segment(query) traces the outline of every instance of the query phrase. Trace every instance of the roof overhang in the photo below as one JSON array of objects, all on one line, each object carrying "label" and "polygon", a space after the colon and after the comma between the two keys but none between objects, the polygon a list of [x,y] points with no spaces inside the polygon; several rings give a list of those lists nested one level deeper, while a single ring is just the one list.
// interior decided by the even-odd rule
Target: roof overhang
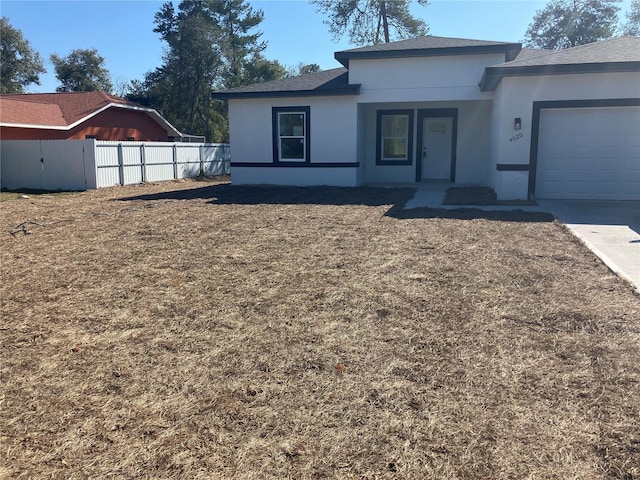
[{"label": "roof overhang", "polygon": [[348,96],[359,95],[360,91],[360,84],[353,84],[343,88],[325,89],[299,90],[269,91],[241,92],[212,92],[211,97],[215,99],[223,100],[236,99],[267,98],[313,97],[342,96]]},{"label": "roof overhang", "polygon": [[506,66],[486,67],[479,85],[481,91],[494,91],[504,77],[529,76],[552,75],[595,73],[628,72],[640,72],[640,62],[609,62],[607,63],[592,63],[570,64],[547,65],[517,66],[512,67]]},{"label": "roof overhang", "polygon": [[513,60],[522,47],[521,43],[514,43],[512,44],[478,45],[455,47],[431,48],[396,50],[341,51],[334,54],[334,58],[344,66],[349,69],[349,60],[375,59],[426,57],[487,54],[500,53],[504,53],[507,61]]}]

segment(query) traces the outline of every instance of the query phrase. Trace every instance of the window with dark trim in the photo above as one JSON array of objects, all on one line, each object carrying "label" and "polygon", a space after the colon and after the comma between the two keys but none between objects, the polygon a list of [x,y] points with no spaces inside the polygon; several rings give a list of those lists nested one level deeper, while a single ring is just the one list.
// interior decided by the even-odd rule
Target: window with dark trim
[{"label": "window with dark trim", "polygon": [[302,107],[272,107],[272,114],[273,142],[273,159],[274,163],[298,162],[310,162],[310,106]]},{"label": "window with dark trim", "polygon": [[413,110],[378,110],[377,115],[376,138],[376,165],[412,165],[413,135]]}]

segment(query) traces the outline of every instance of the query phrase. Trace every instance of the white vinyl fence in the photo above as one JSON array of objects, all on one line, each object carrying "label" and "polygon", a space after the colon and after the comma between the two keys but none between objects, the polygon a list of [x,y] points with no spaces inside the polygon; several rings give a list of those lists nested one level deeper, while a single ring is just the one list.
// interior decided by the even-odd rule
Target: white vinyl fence
[{"label": "white vinyl fence", "polygon": [[230,169],[229,144],[168,143],[164,142],[112,142],[92,140],[11,140],[0,142],[0,175],[2,188],[10,189],[61,190],[81,190],[112,186],[152,182],[206,175],[228,174]]},{"label": "white vinyl fence", "polygon": [[116,185],[124,185],[192,177],[200,175],[220,175],[229,173],[229,146],[225,144],[167,143],[159,142],[112,142],[96,141],[96,150],[97,186],[102,187]]}]

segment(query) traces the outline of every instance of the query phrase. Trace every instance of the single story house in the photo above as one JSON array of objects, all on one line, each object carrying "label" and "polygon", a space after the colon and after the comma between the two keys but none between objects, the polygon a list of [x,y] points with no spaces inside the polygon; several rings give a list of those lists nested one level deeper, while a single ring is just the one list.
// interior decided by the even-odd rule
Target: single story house
[{"label": "single story house", "polygon": [[425,36],[412,39],[336,52],[334,57],[344,67],[301,76],[214,92],[212,97],[229,101],[232,183],[240,184],[330,185],[347,186],[382,183],[406,184],[427,181],[490,185],[501,199],[570,198],[640,200],[640,37],[621,37],[559,51],[527,49],[516,43]]},{"label": "single story house", "polygon": [[0,140],[17,140],[92,139],[115,141],[167,141],[181,138],[182,134],[155,110],[103,92],[73,92],[69,93],[26,94],[10,94],[0,95]]}]

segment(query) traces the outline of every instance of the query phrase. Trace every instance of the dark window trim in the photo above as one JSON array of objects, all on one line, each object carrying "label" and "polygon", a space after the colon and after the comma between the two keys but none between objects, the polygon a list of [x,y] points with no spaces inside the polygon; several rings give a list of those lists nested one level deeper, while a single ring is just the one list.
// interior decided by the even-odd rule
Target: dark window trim
[{"label": "dark window trim", "polygon": [[268,91],[242,92],[213,92],[211,95],[212,98],[221,100],[238,99],[267,98],[307,97],[347,96],[357,96],[360,92],[360,84],[354,84],[342,88],[311,90],[290,90]]},{"label": "dark window trim", "polygon": [[[435,109],[419,109],[417,119],[418,126],[417,131],[417,141],[418,139],[417,151],[421,152],[423,148],[423,120],[427,118],[448,117],[452,118],[452,135],[451,158],[450,182],[455,183],[457,157],[457,142],[458,108],[437,108]],[[422,158],[416,159],[416,182],[422,181]]]},{"label": "dark window trim", "polygon": [[[287,106],[285,107],[272,107],[272,129],[273,165],[305,164],[310,163],[310,106]],[[303,112],[305,115],[305,157],[304,161],[300,160],[285,160],[283,161],[279,160],[279,143],[280,138],[278,128],[278,114],[285,112]]]},{"label": "dark window trim", "polygon": [[[376,166],[409,166],[413,164],[413,150],[414,110],[410,109],[395,109],[391,110],[377,110],[376,125]],[[382,159],[382,148],[381,144],[382,136],[382,118],[389,115],[408,115],[407,159],[403,160],[386,160]]]},{"label": "dark window trim", "polygon": [[532,129],[530,151],[530,162],[528,188],[528,198],[533,199],[535,194],[539,144],[540,124],[541,111],[545,109],[595,108],[600,107],[640,107],[640,98],[620,98],[617,99],[568,100],[552,101],[541,101],[533,102],[532,124]]},{"label": "dark window trim", "polygon": [[497,171],[529,171],[531,165],[527,164],[497,164],[496,167]]}]

